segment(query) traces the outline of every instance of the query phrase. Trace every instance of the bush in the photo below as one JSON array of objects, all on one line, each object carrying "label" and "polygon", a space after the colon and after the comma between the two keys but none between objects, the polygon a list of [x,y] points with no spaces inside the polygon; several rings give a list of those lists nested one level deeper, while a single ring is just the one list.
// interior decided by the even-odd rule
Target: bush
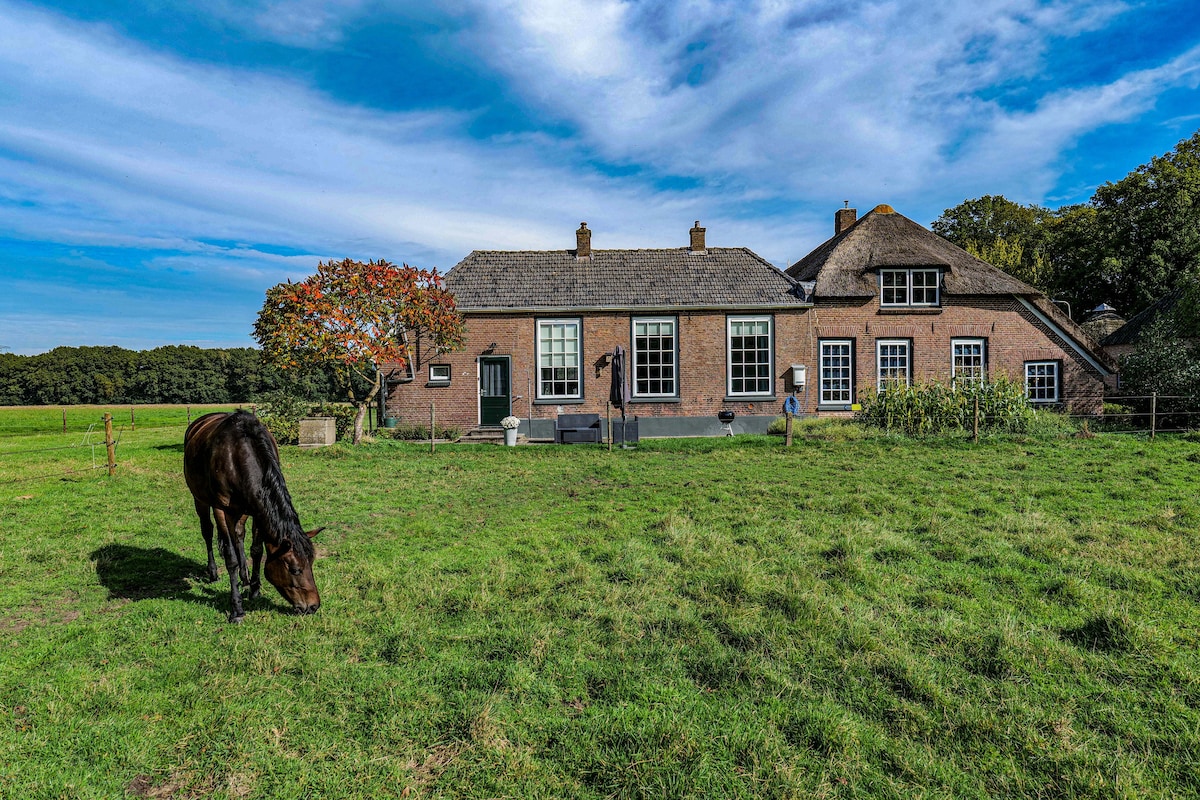
[{"label": "bush", "polygon": [[264,394],[258,398],[258,416],[280,445],[297,445],[299,438],[299,424],[301,419],[313,416],[332,417],[335,421],[336,439],[340,441],[352,438],[353,425],[356,409],[348,404],[322,402],[318,403],[281,391]]},{"label": "bush", "polygon": [[[404,424],[402,423],[393,428],[378,428],[374,434],[379,438],[384,438],[407,441],[427,441],[429,437],[429,430],[427,426]],[[459,428],[452,426],[438,427],[436,431],[436,438],[455,441],[461,438],[462,433]]]},{"label": "bush", "polygon": [[1022,384],[1001,376],[991,381],[948,385],[938,383],[908,386],[894,385],[877,394],[869,394],[861,401],[861,410],[855,414],[855,421],[885,430],[901,432],[911,436],[936,435],[973,429],[976,400],[978,404],[980,431],[1026,432],[1035,424],[1036,412],[1028,401]]},{"label": "bush", "polygon": [[257,399],[258,417],[266,426],[278,443],[282,445],[293,445],[298,443],[299,435],[299,421],[310,414],[314,404],[310,401],[282,391],[265,393]]},{"label": "bush", "polygon": [[[330,403],[322,402],[311,411],[310,415],[318,416],[333,417],[335,421],[336,435],[337,440],[348,440],[352,439],[354,421],[357,411],[356,407],[343,403]],[[368,414],[372,412],[368,408]]]}]

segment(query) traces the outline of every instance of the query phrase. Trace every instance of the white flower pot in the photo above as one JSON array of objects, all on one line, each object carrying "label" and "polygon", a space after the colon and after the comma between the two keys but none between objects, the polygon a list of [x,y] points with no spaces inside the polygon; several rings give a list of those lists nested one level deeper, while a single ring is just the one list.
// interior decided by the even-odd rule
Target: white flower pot
[{"label": "white flower pot", "polygon": [[504,428],[504,438],[506,446],[515,446],[517,442],[518,429],[514,428]]}]

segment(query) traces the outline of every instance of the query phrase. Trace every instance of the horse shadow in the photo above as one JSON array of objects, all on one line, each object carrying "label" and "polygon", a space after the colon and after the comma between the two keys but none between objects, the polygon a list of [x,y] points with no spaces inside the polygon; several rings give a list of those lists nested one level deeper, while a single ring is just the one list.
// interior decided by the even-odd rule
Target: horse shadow
[{"label": "horse shadow", "polygon": [[[208,583],[206,564],[192,560],[160,547],[146,548],[114,543],[99,547],[90,554],[100,583],[108,590],[108,599],[135,601],[155,598],[181,600],[212,608],[227,614],[229,603],[228,576],[223,569],[216,583]],[[284,612],[291,609],[269,600],[265,591],[262,595],[249,603],[249,608],[268,609]],[[264,582],[264,591],[271,587]]]}]

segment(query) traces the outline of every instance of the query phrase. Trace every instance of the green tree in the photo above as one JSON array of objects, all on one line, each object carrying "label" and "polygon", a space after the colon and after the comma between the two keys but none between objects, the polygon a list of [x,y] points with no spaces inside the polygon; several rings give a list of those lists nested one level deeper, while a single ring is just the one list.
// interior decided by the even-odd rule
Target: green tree
[{"label": "green tree", "polygon": [[999,195],[986,195],[979,198],[969,199],[945,211],[930,227],[933,231],[969,252],[1042,291],[1051,295],[1056,287],[1055,274],[1047,254],[1047,224],[1054,212],[1036,205],[1022,205]]},{"label": "green tree", "polygon": [[1090,203],[1095,210],[1095,239],[1100,245],[1091,255],[1090,269],[1109,292],[1111,298],[1100,298],[1112,303],[1125,315],[1135,314],[1175,287],[1200,275],[1200,131],[1181,142],[1169,153],[1153,158],[1116,183],[1106,183],[1097,190]]}]

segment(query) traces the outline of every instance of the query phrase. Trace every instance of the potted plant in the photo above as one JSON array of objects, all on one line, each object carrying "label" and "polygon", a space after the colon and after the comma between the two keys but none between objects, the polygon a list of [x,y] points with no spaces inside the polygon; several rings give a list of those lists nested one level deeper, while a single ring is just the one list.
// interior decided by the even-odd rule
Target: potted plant
[{"label": "potted plant", "polygon": [[504,430],[504,437],[506,446],[516,446],[517,440],[518,428],[520,424],[520,419],[514,416],[510,415],[502,419],[500,423]]}]

